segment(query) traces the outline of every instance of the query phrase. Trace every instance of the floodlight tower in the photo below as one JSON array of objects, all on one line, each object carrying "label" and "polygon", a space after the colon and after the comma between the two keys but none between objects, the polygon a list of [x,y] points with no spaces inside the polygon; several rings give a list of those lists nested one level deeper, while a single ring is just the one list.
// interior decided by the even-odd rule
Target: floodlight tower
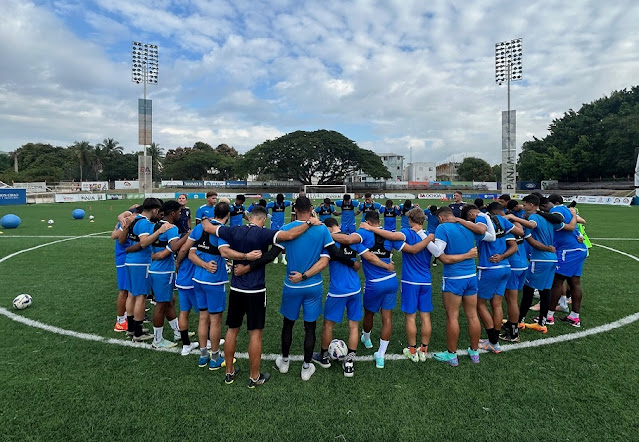
[{"label": "floodlight tower", "polygon": [[512,193],[516,191],[516,110],[510,110],[510,89],[511,81],[517,81],[522,79],[523,68],[522,65],[522,38],[500,42],[495,44],[495,82],[500,85],[507,81],[508,111],[502,113],[502,192],[507,193]]},{"label": "floodlight tower", "polygon": [[157,84],[159,67],[158,60],[158,46],[156,45],[132,41],[132,81],[137,84],[143,83],[144,99],[138,99],[138,117],[139,127],[138,134],[139,144],[143,145],[143,155],[138,157],[138,169],[139,187],[141,192],[150,193],[152,189],[152,158],[147,157],[147,146],[152,143],[152,100],[147,100],[146,95],[147,84]]}]

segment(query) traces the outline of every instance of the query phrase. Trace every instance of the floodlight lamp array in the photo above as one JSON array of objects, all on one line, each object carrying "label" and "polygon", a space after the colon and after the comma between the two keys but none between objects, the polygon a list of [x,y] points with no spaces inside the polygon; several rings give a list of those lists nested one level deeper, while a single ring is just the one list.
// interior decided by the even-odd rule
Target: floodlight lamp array
[{"label": "floodlight lamp array", "polygon": [[158,84],[158,78],[159,65],[158,60],[158,46],[134,41],[132,44],[132,81],[139,84],[145,82],[151,84]]},{"label": "floodlight lamp array", "polygon": [[495,44],[495,81],[499,86],[510,79],[512,81],[517,81],[522,79],[523,70],[522,61],[522,38],[520,38],[509,41],[500,42]]}]

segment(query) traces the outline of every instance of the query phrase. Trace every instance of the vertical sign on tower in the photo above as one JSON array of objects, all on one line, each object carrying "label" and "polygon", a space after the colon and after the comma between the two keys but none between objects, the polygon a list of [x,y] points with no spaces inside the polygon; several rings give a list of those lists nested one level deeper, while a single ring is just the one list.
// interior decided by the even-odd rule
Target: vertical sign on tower
[{"label": "vertical sign on tower", "polygon": [[145,146],[152,144],[152,100],[148,99],[138,99],[138,111],[139,133],[138,140],[139,138],[139,144]]},{"label": "vertical sign on tower", "polygon": [[516,193],[516,110],[502,111],[502,173],[501,180],[503,193]]}]

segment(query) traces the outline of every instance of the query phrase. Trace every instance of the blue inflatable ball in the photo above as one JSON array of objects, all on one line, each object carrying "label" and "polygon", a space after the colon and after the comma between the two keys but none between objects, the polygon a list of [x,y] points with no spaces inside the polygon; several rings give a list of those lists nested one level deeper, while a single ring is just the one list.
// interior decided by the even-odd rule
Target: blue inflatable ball
[{"label": "blue inflatable ball", "polygon": [[85,216],[85,211],[82,209],[75,209],[74,211],[73,209],[72,215],[74,219],[83,219]]},{"label": "blue inflatable ball", "polygon": [[21,223],[21,218],[14,214],[7,214],[0,219],[0,224],[3,228],[10,229],[17,228]]}]

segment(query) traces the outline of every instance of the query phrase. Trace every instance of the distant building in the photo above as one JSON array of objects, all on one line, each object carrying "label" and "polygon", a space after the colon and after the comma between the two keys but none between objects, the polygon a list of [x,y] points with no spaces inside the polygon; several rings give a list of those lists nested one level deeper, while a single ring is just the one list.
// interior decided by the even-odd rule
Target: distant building
[{"label": "distant building", "polygon": [[448,162],[436,166],[436,181],[459,181],[458,167],[462,164],[459,162]]},{"label": "distant building", "polygon": [[415,162],[407,165],[404,170],[404,181],[423,182],[428,182],[436,180],[436,162]]},{"label": "distant building", "polygon": [[[405,157],[391,153],[378,153],[378,155],[389,172],[391,176],[390,181],[402,181],[404,168],[403,163]],[[346,178],[346,182],[370,182],[383,181],[369,176],[361,171],[360,171]]]}]

